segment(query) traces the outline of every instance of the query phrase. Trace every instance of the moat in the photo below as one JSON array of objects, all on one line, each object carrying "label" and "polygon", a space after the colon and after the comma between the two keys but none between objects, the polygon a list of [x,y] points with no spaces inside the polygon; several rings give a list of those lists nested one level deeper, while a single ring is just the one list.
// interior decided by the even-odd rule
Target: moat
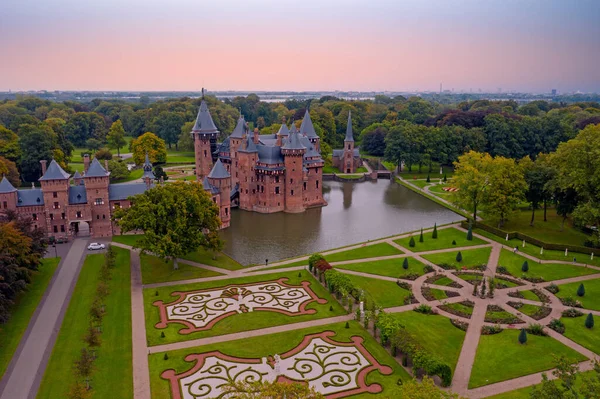
[{"label": "moat", "polygon": [[226,242],[225,252],[244,265],[253,264],[264,264],[266,258],[270,263],[281,259],[325,250],[433,226],[461,220],[461,216],[392,181],[386,180],[379,180],[359,183],[324,181],[323,194],[328,206],[322,208],[310,209],[303,213],[295,214],[281,213],[265,214],[236,210],[232,211],[231,226],[223,231],[222,236]]}]

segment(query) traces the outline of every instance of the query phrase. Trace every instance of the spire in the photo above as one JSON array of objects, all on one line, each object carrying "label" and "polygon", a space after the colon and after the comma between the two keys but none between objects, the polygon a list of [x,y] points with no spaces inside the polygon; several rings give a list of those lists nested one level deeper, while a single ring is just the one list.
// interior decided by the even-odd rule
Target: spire
[{"label": "spire", "polygon": [[281,136],[288,136],[290,132],[290,131],[287,126],[284,120],[277,134]]},{"label": "spire", "polygon": [[43,176],[38,181],[51,180],[61,180],[68,179],[70,175],[62,169],[58,163],[53,159],[47,169]]},{"label": "spire", "polygon": [[296,126],[295,121],[292,121],[291,127],[290,130],[290,134],[292,133],[296,133],[297,131],[297,130]]},{"label": "spire", "polygon": [[220,159],[218,159],[208,176],[208,178],[216,179],[220,179],[229,178],[230,176]]},{"label": "spire", "polygon": [[143,165],[143,170],[146,171],[151,171],[152,169],[152,165],[150,161],[149,160],[149,156],[147,151],[145,154],[145,161]]},{"label": "spire", "polygon": [[296,132],[292,132],[294,133],[290,133],[289,137],[281,148],[283,150],[302,150],[307,148],[303,145],[300,138],[300,133]]},{"label": "spire", "polygon": [[215,134],[219,132],[215,125],[210,114],[208,107],[204,99],[204,93],[203,98],[201,103],[195,124],[192,130],[192,133],[209,134]]},{"label": "spire", "polygon": [[315,131],[309,112],[308,108],[307,108],[301,125],[300,128],[300,133],[305,136],[311,139],[314,138],[318,138],[318,136]]},{"label": "spire", "polygon": [[86,178],[93,177],[104,177],[109,176],[109,174],[106,170],[100,163],[97,158],[94,158],[89,167],[88,170],[85,175]]},{"label": "spire", "polygon": [[351,111],[349,111],[347,124],[346,135],[344,141],[347,142],[354,142],[353,135],[352,122],[351,115]]},{"label": "spire", "polygon": [[3,176],[2,180],[0,182],[0,193],[9,193],[16,192],[17,190],[9,181],[6,177],[7,176]]},{"label": "spire", "polygon": [[240,116],[236,125],[236,126],[230,136],[230,138],[242,138],[246,131],[246,123],[244,117],[243,117],[240,112]]},{"label": "spire", "polygon": [[148,179],[147,183],[148,185],[150,181],[157,179],[153,173],[153,169],[152,164],[149,160],[149,157],[147,152],[146,151],[145,157],[145,161],[143,165],[143,174],[142,178],[143,180]]}]

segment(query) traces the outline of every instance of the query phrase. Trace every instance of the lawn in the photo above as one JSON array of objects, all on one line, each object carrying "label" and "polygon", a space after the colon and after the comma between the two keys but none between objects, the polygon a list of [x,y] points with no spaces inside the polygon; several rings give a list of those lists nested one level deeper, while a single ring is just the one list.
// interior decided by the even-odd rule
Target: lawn
[{"label": "lawn", "polygon": [[[438,239],[432,239],[432,232],[423,233],[424,242],[419,242],[420,233],[417,233],[412,236],[415,241],[415,247],[411,248],[409,245],[410,237],[396,240],[394,242],[414,252],[430,251],[455,247],[462,247],[486,244],[486,242],[474,236],[472,241],[466,240],[466,233],[455,228],[445,228],[443,229],[438,229]],[[456,245],[452,245],[452,241],[456,241]]]},{"label": "lawn", "polygon": [[453,174],[453,168],[448,166],[443,166],[443,174],[440,174],[440,164],[434,164],[430,173],[429,166],[423,166],[420,173],[417,166],[413,166],[413,170],[409,171],[406,169],[398,174],[400,176],[407,180],[411,180],[416,177],[418,179],[426,179],[429,174],[431,180],[435,180],[441,178],[446,174],[449,179]]},{"label": "lawn", "polygon": [[[324,256],[328,262],[336,262],[376,257],[398,255],[403,254],[403,252],[390,244],[384,242],[372,245],[365,245],[355,249],[339,252]],[[309,261],[302,261],[302,264],[307,264]]]},{"label": "lawn", "polygon": [[584,281],[585,295],[582,297],[577,296],[576,291],[581,283],[578,282],[560,285],[559,286],[560,291],[555,295],[561,298],[571,297],[580,301],[584,308],[594,310],[600,310],[600,279],[594,279],[592,280]]},{"label": "lawn", "polygon": [[400,322],[414,337],[420,345],[429,352],[447,363],[452,367],[453,371],[458,359],[466,333],[452,325],[450,319],[440,315],[427,315],[411,311],[393,314]]},{"label": "lawn", "polygon": [[[215,255],[212,251],[208,251],[200,248],[199,250],[185,255],[182,259],[230,270],[238,270],[243,268],[243,266],[233,259],[225,254],[220,252]],[[144,235],[126,234],[128,235],[117,235],[113,236],[112,240],[125,245],[134,246]]]},{"label": "lawn", "polygon": [[[334,166],[324,166],[323,169],[323,173],[334,174],[344,174],[339,169]],[[368,171],[366,168],[361,166],[362,167],[358,167],[354,173],[367,173]]]},{"label": "lawn", "polygon": [[[526,290],[528,291],[520,291],[520,292],[523,296],[524,299],[541,302],[541,298],[532,291],[530,290]],[[516,301],[519,301],[517,300],[519,299],[515,298]]]},{"label": "lawn", "polygon": [[462,303],[450,303],[452,304],[440,305],[439,308],[443,310],[448,311],[448,309],[452,309],[470,316],[471,315],[472,315],[474,309],[472,305],[468,306]]},{"label": "lawn", "polygon": [[429,183],[425,180],[409,180],[410,183],[420,188],[424,188],[426,186],[432,184],[430,183]]},{"label": "lawn", "polygon": [[[531,399],[530,393],[532,392],[534,386],[528,386],[517,390],[507,392],[492,396],[486,398],[489,399]],[[581,377],[585,376],[589,378],[589,377],[594,375],[596,373],[593,371],[588,371],[584,372],[581,372],[576,380],[574,385],[577,391],[581,388],[583,379]],[[541,385],[534,385],[538,387]],[[557,384],[559,382],[555,380]]]},{"label": "lawn", "polygon": [[17,348],[22,337],[29,324],[33,314],[49,284],[60,261],[60,258],[44,258],[38,270],[31,273],[31,282],[25,292],[20,293],[14,301],[14,304],[10,310],[11,316],[7,323],[0,325],[0,376],[3,376],[14,353]]},{"label": "lawn", "polygon": [[[150,345],[157,345],[175,342],[252,330],[342,315],[346,313],[339,303],[331,298],[326,289],[307,271],[252,276],[216,281],[147,289],[143,291],[145,311],[147,338]],[[304,281],[311,281],[310,287],[319,298],[327,299],[327,304],[320,304],[313,302],[307,305],[307,309],[315,309],[318,313],[305,315],[289,316],[281,313],[264,311],[258,311],[238,314],[223,319],[218,322],[209,330],[196,332],[186,335],[179,334],[179,330],[185,328],[182,324],[170,323],[166,329],[155,329],[155,324],[159,322],[159,309],[152,304],[156,301],[161,300],[165,303],[173,302],[175,298],[170,294],[177,291],[181,292],[228,286],[230,284],[237,284],[275,280],[284,277],[288,278],[287,284],[297,285]],[[166,337],[160,336],[163,331]],[[331,305],[333,310],[329,310]]]},{"label": "lawn", "polygon": [[457,263],[456,259],[458,251],[447,252],[432,254],[422,255],[424,258],[437,265],[446,264],[450,265],[458,269],[463,268],[472,268],[481,265],[487,265],[491,252],[491,247],[487,248],[481,248],[465,250],[460,251],[462,256],[462,261]]},{"label": "lawn", "polygon": [[350,270],[372,274],[398,278],[405,278],[408,274],[423,275],[424,273],[424,264],[413,258],[408,258],[409,266],[407,270],[402,267],[404,258],[398,259],[391,259],[375,261],[346,264],[336,265],[334,268]]},{"label": "lawn", "polygon": [[379,305],[385,308],[389,307],[400,306],[404,304],[404,299],[410,295],[410,291],[407,290],[400,287],[394,282],[381,280],[373,278],[368,278],[360,276],[351,275],[347,275],[354,284],[358,287],[369,293],[372,299]]},{"label": "lawn", "polygon": [[485,322],[494,323],[501,323],[514,324],[519,322],[520,320],[518,317],[504,310],[500,311],[493,311],[487,310],[485,316]]},{"label": "lawn", "polygon": [[573,318],[561,318],[561,320],[564,324],[566,328],[565,331],[564,336],[572,340],[599,355],[600,355],[600,316],[594,316],[595,326],[591,329],[586,328],[584,324],[587,316],[584,312],[584,316]]},{"label": "lawn", "polygon": [[[507,288],[511,288],[519,286],[520,285],[516,283],[502,278],[500,277],[495,277],[494,280],[497,284],[501,284],[507,287]],[[538,299],[533,299],[536,300]]]},{"label": "lawn", "polygon": [[587,359],[582,355],[550,337],[544,337],[528,334],[527,344],[522,345],[518,341],[519,330],[505,330],[500,333],[492,335],[481,335],[469,383],[470,389],[527,375],[551,369],[555,366],[554,355],[563,356],[578,362]]},{"label": "lawn", "polygon": [[195,163],[195,157],[194,152],[180,152],[168,150],[167,153],[167,164],[178,164]]},{"label": "lawn", "polygon": [[433,284],[443,286],[448,286],[454,282],[455,281],[445,276],[441,276],[441,277],[433,282]]},{"label": "lawn", "polygon": [[429,290],[435,299],[436,300],[440,300],[448,298],[448,296],[445,291],[438,289],[433,289],[433,288]]},{"label": "lawn", "polygon": [[436,184],[430,187],[429,190],[433,194],[445,196],[449,196],[451,193],[447,191],[444,191],[443,188],[448,187],[452,187],[452,184],[442,183],[444,184]]},{"label": "lawn", "polygon": [[184,280],[218,276],[223,274],[209,270],[179,262],[179,270],[174,270],[172,261],[166,262],[157,257],[145,254],[141,254],[140,256],[142,275],[142,284],[149,284],[162,282]]},{"label": "lawn", "polygon": [[142,168],[138,168],[131,171],[129,175],[125,179],[111,180],[111,183],[121,183],[133,181],[141,178],[144,172]]},{"label": "lawn", "polygon": [[[131,322],[130,263],[130,251],[115,247],[117,258],[109,285],[110,295],[105,299],[106,312],[102,324],[102,345],[97,351],[96,369],[91,378],[93,398],[133,398]],[[73,365],[85,345],[83,338],[88,328],[90,308],[94,299],[100,269],[104,260],[103,254],[94,254],[86,257],[53,350],[37,396],[38,399],[50,399],[67,397],[67,393],[73,380]]]},{"label": "lawn", "polygon": [[[598,270],[567,264],[556,264],[550,263],[544,264],[540,264],[505,249],[502,249],[499,260],[498,266],[503,266],[507,269],[509,273],[516,277],[526,276],[535,277],[541,277],[546,281],[550,281],[592,274],[596,273],[600,273]],[[526,273],[522,271],[522,265],[526,260],[530,269]]]},{"label": "lawn", "polygon": [[479,283],[481,280],[483,276],[482,274],[476,274],[472,273],[474,274],[457,274],[457,278],[458,277],[463,280],[469,282],[477,281]]},{"label": "lawn", "polygon": [[[380,383],[384,388],[383,392],[389,392],[395,388],[399,379],[406,381],[411,378],[408,374],[388,353],[384,348],[379,345],[356,321],[349,321],[349,328],[345,329],[345,323],[340,323],[314,327],[269,335],[249,338],[237,341],[209,345],[192,349],[185,349],[168,352],[168,360],[164,360],[164,354],[160,353],[149,355],[149,363],[152,398],[161,399],[170,397],[170,387],[167,381],[159,376],[164,370],[173,369],[178,373],[191,369],[192,364],[184,360],[185,356],[192,353],[202,353],[212,351],[217,351],[232,356],[248,358],[260,358],[279,353],[283,353],[297,346],[307,334],[318,333],[325,331],[332,331],[337,334],[331,338],[340,342],[349,342],[351,337],[360,336],[364,338],[363,346],[382,364],[393,368],[393,373],[386,377],[377,371],[369,373],[367,377],[367,383]],[[364,399],[371,398],[376,395],[367,393],[353,396],[351,398]]]}]

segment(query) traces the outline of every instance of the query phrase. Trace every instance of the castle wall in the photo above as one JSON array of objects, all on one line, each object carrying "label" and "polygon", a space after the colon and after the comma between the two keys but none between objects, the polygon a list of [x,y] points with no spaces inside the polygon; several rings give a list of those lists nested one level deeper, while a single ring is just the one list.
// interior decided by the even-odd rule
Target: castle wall
[{"label": "castle wall", "polygon": [[69,225],[67,217],[68,205],[68,197],[69,179],[63,179],[61,180],[48,180],[40,181],[44,199],[44,214],[46,218],[46,229],[48,236],[53,236],[57,238],[67,238],[69,234]]},{"label": "castle wall", "polygon": [[197,181],[201,182],[210,172],[213,165],[212,158],[210,141],[208,136],[204,135],[197,134],[193,134],[194,138],[195,154],[196,171]]},{"label": "castle wall", "polygon": [[285,212],[295,213],[302,212],[305,210],[303,203],[303,151],[298,154],[285,154],[284,157],[286,171],[285,178]]}]

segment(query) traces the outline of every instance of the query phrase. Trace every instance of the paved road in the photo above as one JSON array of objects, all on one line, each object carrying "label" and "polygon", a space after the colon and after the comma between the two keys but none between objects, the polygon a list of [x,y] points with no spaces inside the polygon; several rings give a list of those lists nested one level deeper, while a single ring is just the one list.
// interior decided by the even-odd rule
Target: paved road
[{"label": "paved road", "polygon": [[86,249],[87,239],[77,239],[73,242],[67,255],[63,257],[56,276],[48,290],[45,300],[39,305],[41,307],[37,317],[30,322],[34,324],[29,327],[23,339],[24,344],[15,355],[4,378],[6,382],[3,390],[0,399],[20,399],[35,398],[50,354],[56,340],[56,336],[62,322],[69,298],[77,278]]}]

